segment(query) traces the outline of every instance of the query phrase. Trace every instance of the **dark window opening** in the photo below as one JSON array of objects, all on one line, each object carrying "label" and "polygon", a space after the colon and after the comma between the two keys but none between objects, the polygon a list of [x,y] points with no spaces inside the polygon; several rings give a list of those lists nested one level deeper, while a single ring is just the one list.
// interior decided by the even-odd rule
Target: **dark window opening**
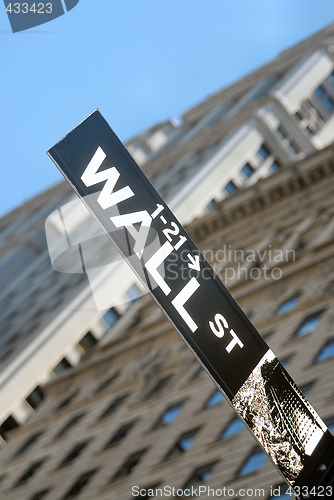
[{"label": "dark window opening", "polygon": [[183,453],[189,449],[193,444],[195,439],[196,434],[198,433],[198,429],[197,429],[183,434],[169,451],[166,456],[166,458],[171,458],[179,455]]},{"label": "dark window opening", "polygon": [[43,433],[44,432],[38,432],[26,440],[23,445],[19,448],[16,454],[17,455],[19,455],[28,452],[37,441]]},{"label": "dark window opening", "polygon": [[123,425],[116,431],[108,442],[105,447],[106,448],[113,446],[117,444],[124,439],[132,428],[135,422],[134,421]]},{"label": "dark window opening", "polygon": [[312,383],[305,384],[301,386],[300,387],[301,392],[302,392],[305,397],[305,398],[309,399],[310,393],[313,385],[313,381]]},{"label": "dark window opening", "polygon": [[127,394],[122,396],[121,396],[114,400],[104,411],[99,418],[102,419],[112,415],[116,412],[123,402],[128,396]]},{"label": "dark window opening", "polygon": [[0,434],[5,440],[7,436],[7,433],[16,428],[20,426],[19,425],[12,415],[10,416],[1,424],[0,429]]},{"label": "dark window opening", "polygon": [[279,315],[283,314],[287,312],[288,312],[296,307],[299,301],[299,297],[297,296],[295,296],[285,301],[280,305],[276,311],[276,314]]},{"label": "dark window opening", "polygon": [[65,425],[59,433],[57,437],[61,437],[68,434],[73,431],[73,430],[77,425],[83,417],[86,414],[81,414],[74,417],[66,424]]},{"label": "dark window opening", "polygon": [[33,495],[29,500],[42,500],[46,498],[46,496],[50,491],[50,489],[45,489],[43,490],[38,492],[34,494]]},{"label": "dark window opening", "polygon": [[58,406],[57,409],[62,409],[68,406],[74,399],[77,395],[78,395],[79,391],[78,389],[75,391],[61,402]]},{"label": "dark window opening", "polygon": [[229,194],[233,194],[237,189],[237,188],[233,181],[229,181],[225,186],[224,190]]},{"label": "dark window opening", "polygon": [[129,456],[128,458],[123,464],[117,471],[115,475],[113,476],[112,481],[118,479],[128,476],[137,465],[147,450],[145,449],[140,451],[139,451]]},{"label": "dark window opening", "polygon": [[270,168],[271,171],[274,172],[278,171],[280,168],[280,167],[279,163],[275,160],[274,160],[271,165]]},{"label": "dark window opening", "polygon": [[202,485],[203,483],[208,481],[211,477],[213,473],[213,470],[216,464],[217,463],[213,463],[206,466],[196,469],[185,484],[183,489],[189,489],[193,488],[195,489]]},{"label": "dark window opening", "polygon": [[110,328],[115,325],[119,318],[119,315],[114,308],[112,308],[106,312],[103,316],[103,319],[105,322]]},{"label": "dark window opening", "polygon": [[245,177],[249,178],[253,175],[254,171],[254,168],[248,163],[246,163],[241,169],[242,172]]},{"label": "dark window opening", "polygon": [[71,368],[71,364],[69,362],[66,358],[63,358],[60,362],[53,370],[54,373],[57,374],[63,373],[66,370],[70,368]]},{"label": "dark window opening", "polygon": [[328,342],[324,346],[316,357],[316,361],[319,362],[321,362],[331,358],[334,357],[334,339],[333,339]]},{"label": "dark window opening", "polygon": [[258,447],[256,447],[253,451],[248,457],[237,473],[239,477],[240,476],[244,476],[253,473],[257,471],[262,467],[266,460],[266,454]]},{"label": "dark window opening", "polygon": [[265,144],[263,144],[258,151],[258,155],[264,160],[268,158],[268,155],[269,157],[271,153],[270,152]]},{"label": "dark window opening", "polygon": [[75,460],[82,452],[86,447],[89,441],[85,441],[76,445],[71,451],[64,459],[60,464],[59,467],[61,467],[69,464]]},{"label": "dark window opening", "polygon": [[96,473],[97,469],[93,470],[85,473],[81,475],[73,485],[68,491],[63,498],[64,500],[70,498],[72,498],[78,496],[81,492],[87,485],[91,479],[94,474]]},{"label": "dark window opening", "polygon": [[170,424],[176,419],[180,412],[184,403],[180,402],[179,403],[169,406],[166,411],[162,414],[157,423],[157,425],[168,425]]},{"label": "dark window opening", "polygon": [[325,419],[325,423],[331,433],[333,433],[334,431],[334,417],[332,417],[330,418],[326,420]]},{"label": "dark window opening", "polygon": [[26,399],[26,400],[33,409],[36,409],[40,404],[43,401],[44,397],[43,393],[40,387],[38,385],[32,392]]},{"label": "dark window opening", "polygon": [[240,418],[233,418],[229,423],[223,431],[220,436],[221,439],[225,439],[229,437],[231,437],[242,432],[245,426]]},{"label": "dark window opening", "polygon": [[86,354],[90,349],[96,345],[98,341],[97,340],[91,332],[88,332],[81,340],[79,343],[79,345],[84,354]]},{"label": "dark window opening", "polygon": [[207,401],[205,404],[205,407],[212,407],[217,405],[225,401],[225,398],[222,393],[218,390],[216,390]]},{"label": "dark window opening", "polygon": [[311,315],[306,318],[300,325],[297,329],[295,333],[296,336],[301,336],[314,332],[319,323],[320,323],[323,312],[322,311]]},{"label": "dark window opening", "polygon": [[162,391],[171,379],[172,377],[172,375],[168,375],[159,379],[150,391],[148,395],[148,397],[149,397]]},{"label": "dark window opening", "polygon": [[30,478],[34,476],[43,463],[44,462],[44,458],[43,460],[40,460],[32,464],[20,478],[16,484],[15,486],[21,485],[23,483],[27,482]]},{"label": "dark window opening", "polygon": [[95,394],[97,394],[103,391],[104,390],[113,383],[116,378],[117,378],[118,374],[114,374],[108,378],[101,383],[97,388],[95,391]]}]

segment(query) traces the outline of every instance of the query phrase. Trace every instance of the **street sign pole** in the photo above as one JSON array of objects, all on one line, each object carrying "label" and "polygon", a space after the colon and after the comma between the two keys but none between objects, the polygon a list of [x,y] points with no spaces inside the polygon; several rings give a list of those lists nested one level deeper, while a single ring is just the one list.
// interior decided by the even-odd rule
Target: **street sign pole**
[{"label": "street sign pole", "polygon": [[114,133],[99,111],[95,111],[63,139],[49,150],[48,154],[115,244],[122,255],[200,361],[292,489],[301,499],[333,497],[334,439],[331,433],[238,305],[165,203]]}]

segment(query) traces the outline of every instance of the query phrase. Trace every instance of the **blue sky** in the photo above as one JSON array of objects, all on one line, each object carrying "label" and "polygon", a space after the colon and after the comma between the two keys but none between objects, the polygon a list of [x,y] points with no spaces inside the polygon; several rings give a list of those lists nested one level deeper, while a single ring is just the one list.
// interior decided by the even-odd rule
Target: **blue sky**
[{"label": "blue sky", "polygon": [[4,5],[0,3],[1,124],[0,147],[1,183],[0,216],[63,178],[45,152],[97,107],[123,142],[158,122],[171,118],[178,118],[187,109],[216,91],[269,61],[279,53],[334,21],[334,0],[233,0],[170,0],[166,2],[159,0],[80,0],[77,6],[65,15],[39,27],[15,34],[11,32]]}]

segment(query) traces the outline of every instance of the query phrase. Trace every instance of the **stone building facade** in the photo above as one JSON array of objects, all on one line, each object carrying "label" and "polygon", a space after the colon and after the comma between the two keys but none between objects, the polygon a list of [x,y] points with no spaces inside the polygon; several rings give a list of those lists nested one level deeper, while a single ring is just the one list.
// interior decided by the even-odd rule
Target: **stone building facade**
[{"label": "stone building facade", "polygon": [[[287,498],[281,477],[251,436],[163,314],[147,295],[138,300],[106,333],[97,345],[88,349],[80,364],[63,372],[45,385],[43,402],[23,426],[7,433],[8,442],[0,450],[0,497],[9,500],[63,500],[67,499],[100,500],[171,497],[173,493],[186,497],[215,498]],[[215,204],[211,210],[191,223],[187,229],[236,299],[328,426],[333,430],[334,422],[334,326],[334,147],[330,146],[297,162]]]},{"label": "stone building facade", "polygon": [[[295,162],[309,157],[333,143],[334,133],[334,26],[332,25],[281,54],[274,60],[230,86],[212,95],[183,114],[180,120],[161,123],[128,142],[127,147],[182,223],[187,224],[206,213],[216,213],[215,205],[238,191],[250,186]],[[132,274],[121,261],[117,267],[99,266],[98,262],[82,267],[78,245],[86,241],[94,224],[75,202],[70,187],[63,183],[32,199],[0,220],[0,298],[3,305],[0,316],[3,333],[0,338],[0,434],[5,440],[7,431],[24,423],[43,399],[43,386],[68,367],[76,367],[89,347],[104,338],[109,326],[132,314],[136,297],[140,292]],[[103,238],[94,241],[94,254],[99,247],[103,260],[109,253],[109,245],[104,246]],[[64,227],[75,243],[66,248]],[[240,198],[233,196],[233,203]],[[303,224],[297,230],[303,232]],[[290,233],[291,240],[297,236]]]}]

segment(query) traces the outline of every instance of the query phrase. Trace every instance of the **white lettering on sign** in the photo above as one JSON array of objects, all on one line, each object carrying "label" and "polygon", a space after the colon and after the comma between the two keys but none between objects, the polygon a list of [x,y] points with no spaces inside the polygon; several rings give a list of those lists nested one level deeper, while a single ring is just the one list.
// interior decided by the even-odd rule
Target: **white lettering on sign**
[{"label": "white lettering on sign", "polygon": [[[128,185],[116,191],[114,190],[120,175],[119,171],[114,167],[98,171],[107,156],[99,146],[82,175],[81,179],[88,188],[105,181],[97,200],[102,209],[107,209],[136,195]],[[156,209],[150,214],[145,210],[109,217],[116,227],[125,227],[131,235],[135,241],[133,250],[139,259],[142,257],[152,220],[159,217],[163,224],[167,225],[167,219],[161,213],[164,209],[163,205],[158,203]],[[170,226],[161,231],[167,240],[145,264],[146,269],[166,296],[170,294],[172,290],[158,270],[159,266],[163,263],[174,250],[178,250],[187,240],[186,236],[180,234],[180,228],[176,222],[171,221]],[[184,306],[201,285],[196,278],[192,277],[171,302],[173,306],[193,333],[197,330],[198,326]],[[226,318],[218,312],[213,321],[209,321],[210,328],[216,337],[223,338],[227,331],[232,338],[226,347],[227,353],[231,353],[235,346],[242,348],[243,344],[233,329],[230,329]],[[187,258],[189,259],[188,268],[200,272],[200,255],[188,253]],[[178,241],[173,243],[174,237],[178,237]],[[133,225],[140,224],[139,230]]]},{"label": "white lettering on sign", "polygon": [[[133,249],[136,254],[140,259],[142,255],[145,247],[145,246],[152,220],[151,216],[150,216],[146,210],[117,216],[110,217],[111,221],[115,224],[116,227],[120,227],[125,226],[135,241],[135,244]],[[141,222],[139,231],[133,225],[133,224]]]},{"label": "white lettering on sign", "polygon": [[195,255],[195,257],[194,257],[189,253],[188,252],[187,257],[190,261],[190,263],[188,263],[188,267],[195,270],[200,271],[200,260],[199,255]]},{"label": "white lettering on sign", "polygon": [[183,288],[173,300],[172,304],[184,320],[189,327],[192,332],[197,331],[198,325],[194,321],[186,310],[185,311],[184,305],[195,292],[199,287],[200,285],[196,278],[193,277]]},{"label": "white lettering on sign", "polygon": [[103,181],[106,181],[100,194],[97,201],[104,210],[119,203],[135,195],[129,186],[127,186],[115,192],[114,191],[115,186],[120,176],[118,170],[114,167],[98,172],[97,172],[106,157],[106,155],[100,146],[98,148],[83,174],[81,178],[84,183],[87,187],[97,184]]},{"label": "white lettering on sign", "polygon": [[229,332],[232,337],[232,339],[227,346],[226,350],[229,354],[237,344],[241,348],[245,347],[242,342],[236,334],[233,329],[229,329],[228,323],[225,317],[221,313],[217,313],[214,318],[215,323],[209,320],[209,325],[213,333],[219,338],[223,338],[225,334],[225,330],[229,331]]},{"label": "white lettering on sign", "polygon": [[166,241],[158,250],[147,262],[145,266],[157,284],[162,290],[166,296],[172,291],[160,274],[157,269],[172,252],[174,249],[170,242]]}]

